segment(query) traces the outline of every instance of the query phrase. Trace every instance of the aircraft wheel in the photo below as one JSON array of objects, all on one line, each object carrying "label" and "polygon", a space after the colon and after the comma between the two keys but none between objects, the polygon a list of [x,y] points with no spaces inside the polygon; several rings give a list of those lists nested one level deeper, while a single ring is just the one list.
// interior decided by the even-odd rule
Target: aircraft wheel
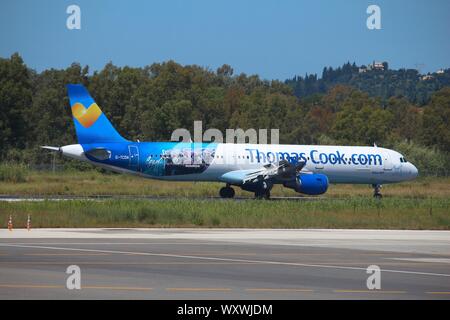
[{"label": "aircraft wheel", "polygon": [[235,192],[234,189],[228,186],[224,187],[222,187],[219,192],[221,198],[233,198],[235,196]]},{"label": "aircraft wheel", "polygon": [[268,190],[262,190],[255,192],[255,198],[258,199],[266,199],[266,200],[270,199],[270,190],[266,189]]}]

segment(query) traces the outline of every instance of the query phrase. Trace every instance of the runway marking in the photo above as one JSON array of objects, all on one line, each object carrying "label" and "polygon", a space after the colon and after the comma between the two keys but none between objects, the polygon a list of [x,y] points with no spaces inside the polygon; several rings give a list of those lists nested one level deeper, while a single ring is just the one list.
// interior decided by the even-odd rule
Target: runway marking
[{"label": "runway marking", "polygon": [[200,292],[204,291],[206,292],[225,291],[232,291],[232,289],[230,288],[166,288],[166,291],[177,292]]},{"label": "runway marking", "polygon": [[450,292],[426,292],[426,294],[443,295],[450,295]]},{"label": "runway marking", "polygon": [[[88,286],[82,286],[81,289],[99,290],[136,291],[144,291],[148,292],[154,290],[154,288],[148,287],[139,287],[117,286],[96,286],[90,285]],[[0,288],[29,289],[66,289],[66,287],[59,285],[31,284],[0,284]],[[311,289],[289,288],[248,288],[244,291],[252,293],[277,292],[281,293],[286,292],[294,292],[311,293],[315,291]],[[203,288],[181,287],[165,288],[165,290],[171,292],[230,292],[234,289],[228,288]],[[345,290],[337,289],[332,291],[335,293],[348,293],[393,294],[406,294],[408,291],[384,290]],[[437,295],[450,295],[450,292],[443,291],[443,292],[436,291],[434,292],[425,292],[426,294]]]},{"label": "runway marking", "polygon": [[107,256],[112,254],[104,253],[29,253],[27,254],[22,254],[25,256]]},{"label": "runway marking", "polygon": [[[77,261],[76,263],[80,265],[253,265],[258,264],[251,262],[112,262],[102,261],[98,262],[92,261],[81,262]],[[0,261],[0,265],[4,264],[6,265],[10,264],[17,265],[67,265],[67,262],[37,261],[32,261],[28,262],[24,261]]]},{"label": "runway marking", "polygon": [[[190,259],[211,260],[229,262],[245,262],[272,265],[293,266],[302,267],[321,268],[345,270],[351,270],[366,271],[366,268],[360,267],[341,266],[335,265],[313,264],[298,263],[292,262],[272,261],[240,259],[230,258],[208,257],[202,256],[182,255],[166,253],[137,252],[93,249],[72,248],[26,245],[6,244],[0,244],[0,246],[7,247],[30,248],[53,250],[79,251],[90,252],[96,252],[118,254],[126,254],[146,256],[152,256],[165,257]],[[435,273],[416,271],[397,270],[389,269],[381,269],[385,273],[394,273],[416,275],[446,277],[450,277],[450,274]]]},{"label": "runway marking", "polygon": [[338,293],[378,293],[397,294],[404,294],[407,292],[405,291],[395,291],[377,290],[333,290],[333,292]]},{"label": "runway marking", "polygon": [[[195,255],[212,256],[230,256],[234,255],[249,256],[254,256],[258,254],[256,253],[183,253],[183,255]],[[126,254],[129,255],[135,255],[133,254]]]},{"label": "runway marking", "polygon": [[25,288],[30,289],[34,288],[41,289],[61,289],[66,287],[59,285],[38,285],[20,284],[0,284],[0,288]]},{"label": "runway marking", "polygon": [[[212,246],[223,246],[225,243],[213,242],[204,243],[200,242],[184,242],[181,240],[178,242],[157,242],[158,238],[154,239],[150,238],[146,240],[155,240],[155,242],[97,242],[99,243],[91,242],[60,242],[56,243],[52,242],[32,242],[33,245],[144,245],[148,246],[153,245],[177,245],[181,244],[186,245],[196,245],[201,246],[205,245]],[[17,245],[30,245],[30,242],[19,242],[13,244]],[[240,243],[231,243],[234,245],[238,245]]]},{"label": "runway marking", "polygon": [[245,291],[252,292],[314,292],[314,290],[310,289],[304,289],[286,288],[247,288],[249,289],[245,289]]},{"label": "runway marking", "polygon": [[[76,263],[79,265],[128,265],[132,266],[133,265],[231,265],[229,266],[238,265],[242,266],[246,265],[250,265],[261,264],[256,262],[175,262],[171,261],[167,262],[131,262],[97,261],[77,261]],[[0,265],[67,265],[67,262],[53,261],[0,261]],[[401,266],[406,265],[403,263],[399,264],[391,263],[384,263],[378,264],[381,268],[385,265]],[[342,263],[340,264],[353,265],[361,265],[361,262],[356,262],[352,263]],[[414,265],[418,265],[422,266],[424,264],[418,263],[408,263],[408,266]],[[82,253],[78,256],[84,256]],[[299,264],[302,262],[298,262]],[[366,264],[369,265],[370,263]]]},{"label": "runway marking", "polygon": [[154,288],[136,287],[129,287],[111,286],[81,286],[81,289],[91,289],[110,290],[116,290],[135,291],[152,291],[153,289]]},{"label": "runway marking", "polygon": [[[294,257],[299,256],[297,257],[308,256],[340,256],[343,254],[339,253],[301,253],[303,252],[295,253],[276,253],[266,252],[263,254],[270,256],[290,256]],[[187,252],[183,252],[184,255],[196,255],[211,256],[209,255],[218,256],[228,256],[237,255],[248,256],[252,256],[259,255],[256,253],[233,253],[235,252],[227,253],[217,253],[191,252],[193,253]],[[358,256],[382,256],[385,254],[358,254]]]},{"label": "runway marking", "polygon": [[[65,289],[67,288],[61,285],[43,285],[21,284],[0,284],[0,288],[14,288],[37,289]],[[152,291],[153,289],[154,288],[135,287],[131,287],[109,286],[81,286],[81,289],[87,289],[110,290],[114,290],[137,291]]]},{"label": "runway marking", "polygon": [[421,263],[435,263],[450,264],[450,259],[448,258],[387,258],[393,260],[404,261],[408,262],[409,261]]}]

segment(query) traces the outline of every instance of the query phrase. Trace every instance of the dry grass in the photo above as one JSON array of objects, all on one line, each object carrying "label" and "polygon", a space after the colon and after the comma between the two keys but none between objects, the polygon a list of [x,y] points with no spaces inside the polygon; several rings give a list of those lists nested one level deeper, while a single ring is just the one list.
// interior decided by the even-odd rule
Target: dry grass
[{"label": "dry grass", "polygon": [[[385,198],[381,201],[372,200],[372,189],[365,185],[331,185],[327,194],[312,201],[268,201],[246,200],[240,201],[228,200],[218,201],[205,199],[217,195],[222,183],[169,182],[150,180],[127,175],[103,174],[96,171],[51,173],[50,172],[27,172],[25,182],[0,181],[0,194],[9,195],[38,195],[42,196],[67,195],[74,196],[119,195],[154,196],[168,197],[163,200],[114,200],[92,201],[75,200],[71,201],[17,202],[12,203],[0,202],[0,222],[6,226],[8,215],[13,215],[16,226],[25,226],[27,215],[31,214],[33,227],[193,227],[197,226],[208,227],[300,228],[343,228],[450,229],[450,178],[421,178],[416,181],[385,186],[383,190]],[[277,185],[271,193],[275,196],[301,196],[290,190]],[[252,194],[235,188],[237,195],[252,198]]]},{"label": "dry grass", "polygon": [[[79,172],[75,171],[53,173],[49,172],[32,172],[27,173],[26,182],[0,181],[0,194],[7,195],[75,195],[79,196],[100,195],[119,195],[193,197],[207,197],[218,196],[218,191],[224,185],[220,183],[190,182],[173,182],[145,179],[128,175],[110,174],[103,174],[96,171]],[[429,198],[450,198],[450,177],[426,177],[410,182],[388,185],[384,185],[382,192],[386,197]],[[370,197],[373,191],[368,185],[331,185],[325,196],[329,198]],[[272,191],[272,196],[301,196],[293,191],[276,185]],[[237,196],[254,197],[251,193],[235,188]]]}]

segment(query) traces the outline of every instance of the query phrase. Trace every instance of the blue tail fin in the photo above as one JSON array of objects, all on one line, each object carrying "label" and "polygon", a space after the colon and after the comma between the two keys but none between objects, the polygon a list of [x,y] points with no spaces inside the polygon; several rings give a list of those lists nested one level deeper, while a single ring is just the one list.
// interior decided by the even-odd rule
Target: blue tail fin
[{"label": "blue tail fin", "polygon": [[115,129],[92,98],[84,86],[79,84],[69,84],[67,86],[70,103],[78,141],[81,144],[85,144],[103,142],[127,142]]}]

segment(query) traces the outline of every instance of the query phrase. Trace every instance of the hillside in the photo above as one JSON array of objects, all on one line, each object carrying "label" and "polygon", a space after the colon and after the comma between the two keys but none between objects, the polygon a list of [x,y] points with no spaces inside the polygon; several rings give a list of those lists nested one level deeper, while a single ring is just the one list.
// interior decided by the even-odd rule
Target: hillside
[{"label": "hillside", "polygon": [[367,66],[357,66],[354,62],[353,64],[347,63],[342,66],[335,69],[331,67],[324,67],[321,78],[315,74],[302,76],[296,76],[291,79],[285,81],[285,83],[292,87],[296,96],[300,98],[304,98],[318,93],[320,94],[325,93],[331,88],[338,84],[351,86],[367,93],[372,97],[380,97],[384,103],[391,97],[405,97],[410,102],[422,106],[429,102],[432,94],[444,87],[450,85],[450,69],[440,70],[436,72],[423,75],[414,69],[408,69],[390,70],[387,63],[385,62],[380,65],[374,63]]}]

